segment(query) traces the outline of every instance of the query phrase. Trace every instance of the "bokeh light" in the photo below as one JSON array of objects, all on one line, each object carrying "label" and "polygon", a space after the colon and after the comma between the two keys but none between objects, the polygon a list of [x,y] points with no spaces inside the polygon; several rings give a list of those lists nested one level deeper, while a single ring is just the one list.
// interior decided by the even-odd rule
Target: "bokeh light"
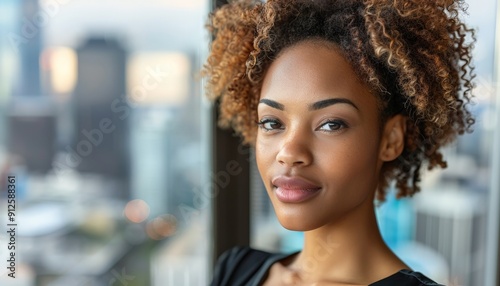
[{"label": "bokeh light", "polygon": [[142,200],[137,199],[135,200],[129,201],[125,207],[124,212],[125,217],[130,221],[134,223],[140,223],[146,220],[150,214],[150,210],[149,206],[146,202]]},{"label": "bokeh light", "polygon": [[174,215],[168,214],[164,214],[166,215],[161,215],[149,221],[146,227],[146,232],[150,238],[156,240],[160,240],[166,238],[175,234],[177,227],[177,220]]}]

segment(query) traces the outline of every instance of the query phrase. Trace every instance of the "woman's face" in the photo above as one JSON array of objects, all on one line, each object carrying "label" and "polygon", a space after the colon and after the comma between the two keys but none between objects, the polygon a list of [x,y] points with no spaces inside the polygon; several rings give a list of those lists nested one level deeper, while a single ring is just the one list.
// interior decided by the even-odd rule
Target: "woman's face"
[{"label": "woman's face", "polygon": [[367,86],[361,83],[350,65],[332,44],[306,42],[302,42],[286,50],[271,64],[264,79],[258,109],[259,126],[256,142],[256,157],[259,171],[280,222],[286,229],[305,231],[315,229],[338,220],[347,215],[372,205],[379,174],[384,158],[381,148],[385,131],[381,132],[377,103],[376,99]]}]

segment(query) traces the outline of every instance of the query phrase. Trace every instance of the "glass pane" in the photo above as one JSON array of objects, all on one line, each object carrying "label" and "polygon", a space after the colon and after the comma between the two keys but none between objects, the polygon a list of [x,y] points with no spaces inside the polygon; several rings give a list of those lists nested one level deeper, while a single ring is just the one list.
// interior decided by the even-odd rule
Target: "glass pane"
[{"label": "glass pane", "polygon": [[[496,90],[494,75],[494,64],[496,13],[496,2],[492,0],[485,1],[467,1],[469,5],[469,13],[465,20],[470,26],[476,29],[477,43],[474,53],[477,78],[475,91],[476,99],[470,107],[477,120],[472,133],[461,137],[459,141],[445,150],[445,157],[448,161],[448,169],[423,173],[422,191],[413,198],[397,200],[392,193],[384,204],[377,208],[378,221],[384,239],[391,249],[412,268],[445,285],[486,285],[486,278],[493,273],[487,271],[487,256],[492,249],[487,248],[487,237],[494,234],[495,228],[488,228],[488,207],[491,197],[500,190],[491,189],[492,175],[497,178],[498,173],[493,173],[491,157],[494,148],[500,148],[493,145],[494,133],[500,130],[493,121],[499,110],[495,110]],[[302,249],[303,233],[285,230],[278,222],[254,163],[252,171],[252,246],[269,251],[292,252]],[[500,206],[494,204],[492,209],[497,210]],[[492,224],[498,226],[498,220]]]},{"label": "glass pane", "polygon": [[[205,57],[208,37],[204,27],[210,1],[110,0],[1,0],[0,5],[0,175],[1,192],[0,285],[204,285],[209,278],[210,204],[199,191],[209,180],[210,120],[208,104],[203,97],[198,72]],[[15,248],[7,249],[10,241]]]}]

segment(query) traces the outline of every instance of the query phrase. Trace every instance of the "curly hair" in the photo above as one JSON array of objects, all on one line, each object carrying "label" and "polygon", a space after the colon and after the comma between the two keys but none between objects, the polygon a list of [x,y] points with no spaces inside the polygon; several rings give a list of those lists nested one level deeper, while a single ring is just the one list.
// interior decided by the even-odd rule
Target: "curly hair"
[{"label": "curly hair", "polygon": [[243,138],[245,143],[254,144],[256,135],[257,106],[266,70],[284,49],[307,39],[320,39],[336,44],[362,81],[370,87],[378,102],[382,122],[397,114],[402,114],[407,117],[404,151],[398,158],[383,165],[380,176],[376,198],[383,201],[388,183],[395,179],[398,197],[410,196],[419,191],[420,171],[423,163],[428,163],[428,170],[438,166],[446,169],[446,163],[440,151],[441,147],[453,141],[458,134],[471,131],[474,119],[467,107],[472,98],[474,71],[471,54],[475,39],[473,30],[467,27],[460,19],[460,14],[465,13],[467,8],[463,1],[443,0],[349,0],[340,1],[314,0],[269,0],[264,3],[252,0],[238,0],[225,5],[210,15],[208,28],[214,37],[210,53],[202,73],[207,78],[206,91],[210,99],[220,99],[220,111],[219,124],[224,127],[231,127]]}]

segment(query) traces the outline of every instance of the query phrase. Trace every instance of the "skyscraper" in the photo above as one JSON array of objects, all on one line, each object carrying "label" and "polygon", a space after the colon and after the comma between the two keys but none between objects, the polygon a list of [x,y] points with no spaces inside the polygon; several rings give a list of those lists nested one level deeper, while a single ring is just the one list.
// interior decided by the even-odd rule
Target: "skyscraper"
[{"label": "skyscraper", "polygon": [[75,142],[65,151],[70,152],[76,163],[77,171],[95,173],[118,178],[127,178],[129,166],[128,151],[128,118],[122,113],[113,110],[113,102],[124,96],[126,87],[126,52],[117,41],[98,38],[91,38],[77,49],[78,59],[78,78],[74,96],[74,105],[76,127],[75,132]]},{"label": "skyscraper", "polygon": [[39,58],[41,50],[41,37],[43,25],[48,21],[48,16],[40,11],[38,0],[22,0],[20,7],[21,17],[18,26],[13,33],[9,34],[9,38],[11,46],[19,56],[20,63],[20,67],[17,81],[13,92],[14,96],[18,95],[27,96],[38,96],[41,94],[40,83],[40,71]]}]

